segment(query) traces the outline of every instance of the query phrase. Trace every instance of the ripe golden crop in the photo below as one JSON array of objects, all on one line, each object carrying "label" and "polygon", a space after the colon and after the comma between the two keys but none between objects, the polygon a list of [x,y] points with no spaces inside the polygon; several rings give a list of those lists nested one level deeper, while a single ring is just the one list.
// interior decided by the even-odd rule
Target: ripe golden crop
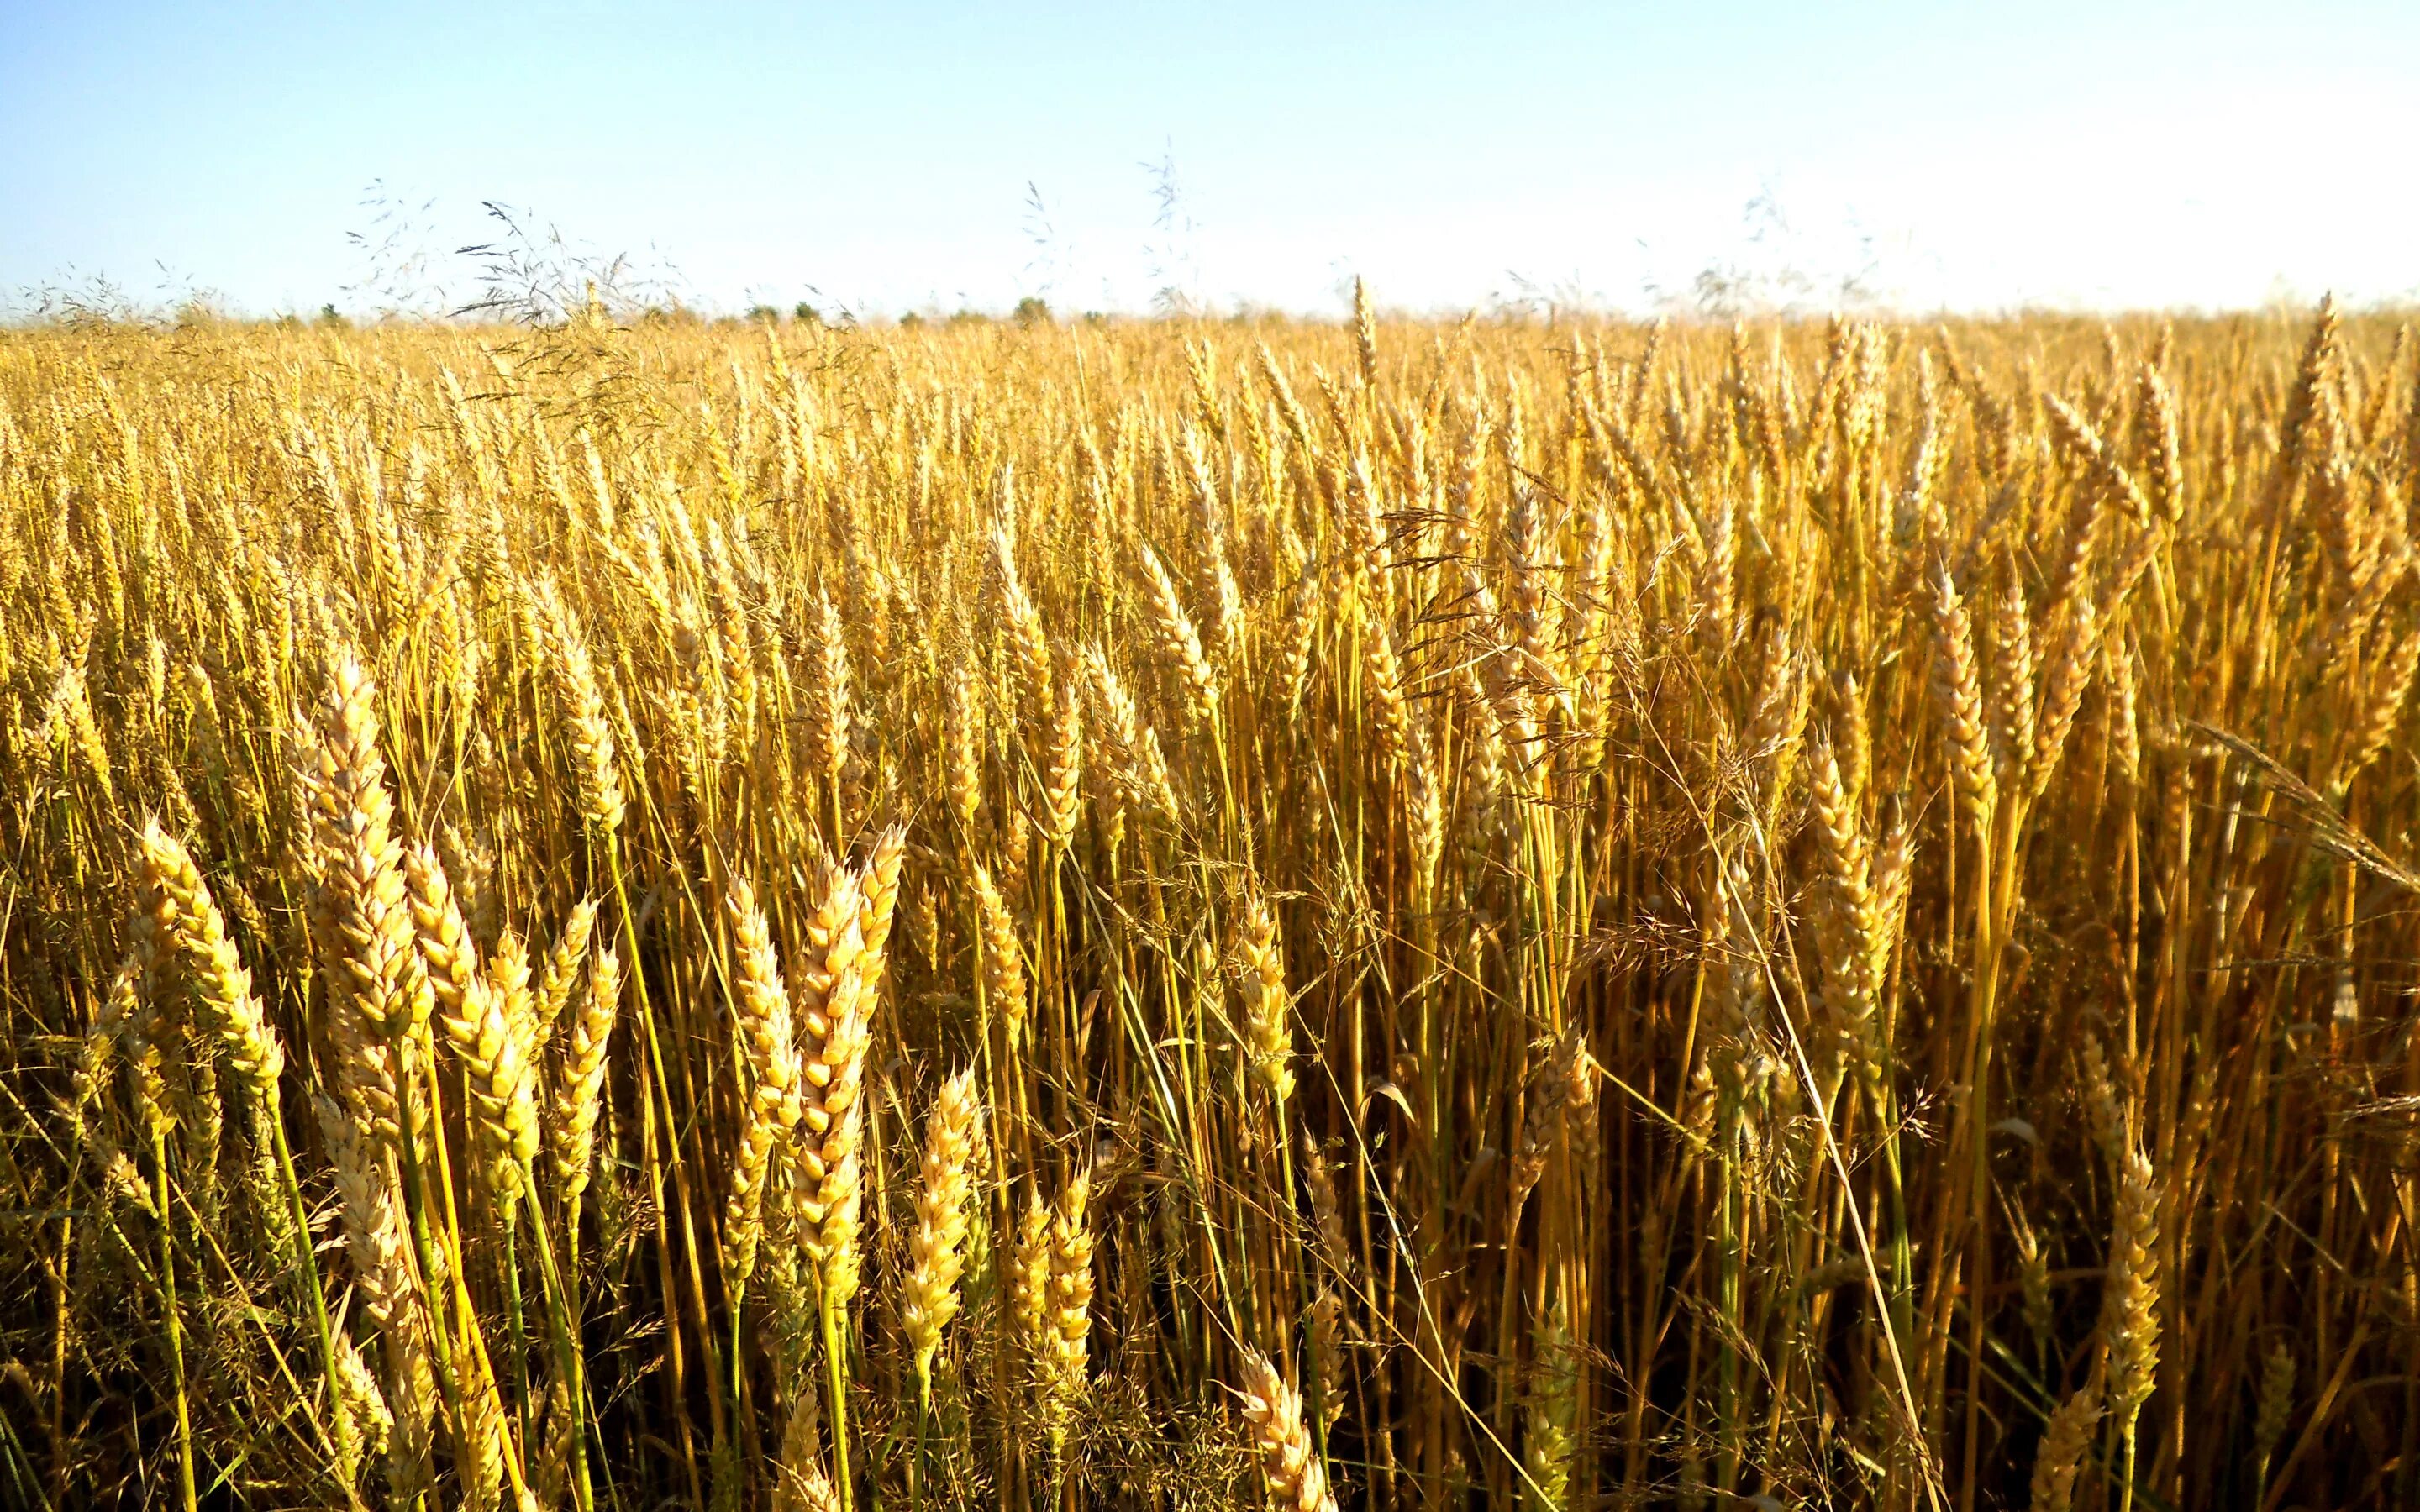
[{"label": "ripe golden crop", "polygon": [[873,332],[577,321],[549,330],[25,330],[0,342],[0,1500],[14,1504],[657,1507],[1785,1504],[1888,1507],[2409,1504],[2420,1490],[2420,1039],[2412,1033],[2420,782],[2407,711],[2420,648],[2409,501],[2420,474],[2420,406],[2402,333],[2374,317],[1659,327],[1380,323],[1361,301],[1351,327],[1166,321]]}]

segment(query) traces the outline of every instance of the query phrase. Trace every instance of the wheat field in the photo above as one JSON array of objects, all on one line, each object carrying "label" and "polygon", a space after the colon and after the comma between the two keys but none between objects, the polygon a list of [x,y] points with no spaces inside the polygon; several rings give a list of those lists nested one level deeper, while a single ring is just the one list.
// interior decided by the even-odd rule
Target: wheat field
[{"label": "wheat field", "polygon": [[1468,1507],[2286,1508],[2420,1505],[2420,783],[2408,707],[2420,645],[2409,502],[2420,468],[2413,358],[2392,316],[2300,311],[2221,318],[1633,325],[1378,319],[1361,297],[1351,323],[1146,320],[848,329],[578,316],[542,328],[55,327],[0,337],[0,1502],[27,1507]]}]

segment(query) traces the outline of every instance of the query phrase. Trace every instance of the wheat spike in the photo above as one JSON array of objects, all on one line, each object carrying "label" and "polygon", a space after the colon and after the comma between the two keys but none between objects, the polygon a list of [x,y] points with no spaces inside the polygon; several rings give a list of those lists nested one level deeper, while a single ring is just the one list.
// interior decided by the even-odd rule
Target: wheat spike
[{"label": "wheat spike", "polygon": [[2129,1434],[2137,1412],[2153,1389],[2160,1340],[2157,1262],[2158,1195],[2150,1162],[2140,1150],[2128,1148],[2120,1167],[2106,1287],[2103,1323],[2109,1356],[2109,1401]]},{"label": "wheat spike", "polygon": [[191,969],[201,1006],[229,1061],[274,1118],[286,1057],[253,990],[251,974],[240,960],[211,894],[182,845],[151,820],[147,822],[141,841],[147,882],[155,899],[155,916],[161,935],[174,943]]},{"label": "wheat spike", "polygon": [[734,878],[723,900],[733,933],[735,978],[734,1010],[752,1078],[739,1149],[734,1160],[723,1230],[723,1264],[728,1285],[737,1293],[752,1275],[763,1229],[763,1196],[777,1147],[800,1119],[799,1058],[794,1036],[791,996],[784,985],[766,918],[757,904],[753,887],[744,878]]},{"label": "wheat spike", "polygon": [[417,1279],[407,1254],[404,1227],[385,1158],[361,1137],[350,1117],[323,1096],[318,1102],[318,1116],[334,1165],[348,1248],[365,1309],[380,1331],[386,1368],[382,1388],[393,1424],[388,1449],[389,1475],[399,1495],[428,1485],[430,1443],[437,1396]]},{"label": "wheat spike", "polygon": [[2293,1403],[2293,1387],[2297,1365],[2293,1352],[2282,1340],[2273,1345],[2263,1362],[2257,1400],[2254,1437],[2255,1457],[2264,1482],[2276,1450],[2283,1442]]},{"label": "wheat spike", "polygon": [[333,653],[316,715],[317,748],[309,772],[315,852],[320,866],[314,909],[325,921],[323,947],[340,1054],[338,1085],[375,1139],[399,1139],[399,1078],[411,1072],[407,1058],[433,1011],[435,998],[417,951],[399,845],[392,833],[393,806],[380,748],[375,685],[351,650]]},{"label": "wheat spike", "polygon": [[549,953],[533,1005],[530,1059],[534,1065],[544,1057],[562,1014],[569,1002],[589,947],[597,908],[594,899],[583,899],[572,908]]},{"label": "wheat spike", "polygon": [[[1088,1211],[1092,1175],[1081,1170],[1066,1181],[1049,1219],[1047,1239],[1036,1242],[1040,1253],[1025,1257],[1022,1262],[1033,1269],[1020,1283],[1040,1292],[1037,1325],[1033,1335],[1042,1419],[1054,1454],[1062,1452],[1085,1386],[1094,1288],[1093,1262],[1094,1241]],[[1032,1307],[1032,1299],[1020,1298],[1020,1306]],[[1032,1232],[1030,1211],[1027,1233]]]},{"label": "wheat spike", "polygon": [[2051,1415],[2036,1451],[2030,1489],[2032,1512],[2071,1512],[2074,1486],[2096,1425],[2104,1416],[2099,1385],[2089,1383],[2068,1397]]},{"label": "wheat spike", "polygon": [[537,591],[538,612],[547,641],[567,742],[573,755],[582,812],[592,832],[603,838],[620,830],[627,810],[616,740],[607,713],[608,703],[577,614],[563,600],[552,584]]},{"label": "wheat spike", "polygon": [[1325,1470],[1313,1452],[1299,1396],[1266,1357],[1248,1349],[1241,1355],[1242,1384],[1238,1389],[1245,1417],[1259,1449],[1270,1512],[1333,1512],[1337,1504],[1327,1487]]},{"label": "wheat spike", "polygon": [[798,985],[798,1018],[801,1057],[798,1159],[800,1215],[807,1227],[802,1237],[820,1274],[828,1304],[845,1302],[856,1291],[859,1276],[858,1226],[862,1195],[861,1149],[864,1114],[861,1097],[880,962],[865,948],[865,875],[849,867],[832,867],[827,871],[823,900],[807,925],[808,962]]},{"label": "wheat spike", "polygon": [[1978,833],[1987,833],[1998,791],[1983,711],[1981,686],[1969,614],[1945,563],[1934,569],[1934,617],[1941,647],[1936,684],[1947,729],[1953,775]]},{"label": "wheat spike", "polygon": [[917,1199],[917,1224],[909,1242],[909,1268],[903,1285],[902,1321],[915,1355],[921,1390],[928,1392],[933,1363],[944,1331],[960,1308],[959,1285],[969,1225],[968,1206],[974,1191],[970,1165],[984,1140],[984,1118],[971,1067],[953,1074],[944,1083],[928,1117],[923,1156],[923,1185]]},{"label": "wheat spike", "polygon": [[594,1154],[594,1135],[601,1106],[610,1039],[619,1008],[621,971],[618,955],[610,948],[599,949],[590,965],[587,988],[573,1028],[552,1126],[552,1145],[565,1206],[575,1213],[590,1179]]},{"label": "wheat spike", "polygon": [[1246,898],[1242,939],[1246,1033],[1249,1059],[1278,1103],[1284,1103],[1294,1091],[1292,1003],[1285,980],[1284,964],[1275,921],[1256,891]]},{"label": "wheat spike", "polygon": [[983,946],[983,962],[989,1011],[998,1015],[1005,1026],[1008,1045],[1013,1053],[1022,1043],[1031,1005],[1027,994],[1024,954],[1005,902],[995,886],[987,869],[978,862],[973,870]]}]

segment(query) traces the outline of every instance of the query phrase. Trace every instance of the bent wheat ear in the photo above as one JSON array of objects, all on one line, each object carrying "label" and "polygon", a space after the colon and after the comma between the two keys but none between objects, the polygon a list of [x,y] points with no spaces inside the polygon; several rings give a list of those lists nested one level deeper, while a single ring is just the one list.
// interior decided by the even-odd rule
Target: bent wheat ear
[{"label": "bent wheat ear", "polygon": [[145,872],[152,894],[161,938],[171,941],[188,963],[203,1010],[229,1061],[274,1119],[285,1056],[253,990],[251,974],[241,962],[209,888],[182,845],[150,819],[141,838]]}]

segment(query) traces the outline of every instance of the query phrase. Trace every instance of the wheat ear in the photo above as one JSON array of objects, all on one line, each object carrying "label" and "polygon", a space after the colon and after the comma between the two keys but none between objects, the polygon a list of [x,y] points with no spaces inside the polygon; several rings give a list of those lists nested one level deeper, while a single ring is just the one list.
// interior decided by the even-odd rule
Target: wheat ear
[{"label": "wheat ear", "polygon": [[1284,962],[1275,921],[1263,899],[1256,892],[1246,897],[1241,944],[1246,1032],[1249,1059],[1279,1104],[1285,1104],[1294,1090],[1292,1002],[1286,986]]},{"label": "wheat ear", "polygon": [[864,930],[864,878],[851,868],[834,867],[828,872],[824,900],[807,925],[809,956],[798,988],[798,1018],[801,1058],[799,1139],[800,1210],[808,1228],[802,1238],[816,1263],[828,1302],[839,1306],[855,1293],[858,1277],[858,1219],[862,1183],[860,1165],[863,1115],[860,1095],[870,1036],[873,998]]},{"label": "wheat ear", "polygon": [[1044,1369],[1044,1417],[1054,1455],[1061,1452],[1085,1386],[1094,1281],[1092,1271],[1094,1242],[1088,1213],[1092,1174],[1086,1170],[1074,1176],[1063,1188],[1052,1220],[1049,1237],[1047,1295],[1040,1354]]},{"label": "wheat ear", "polygon": [[551,1043],[564,1010],[567,1007],[592,938],[598,905],[594,899],[584,899],[574,906],[549,954],[535,999],[529,1048],[533,1067],[540,1062]]},{"label": "wheat ear", "polygon": [[519,1199],[526,1189],[525,1169],[538,1149],[539,1135],[524,1016],[512,1007],[517,998],[526,998],[526,969],[523,962],[519,994],[515,990],[514,953],[500,951],[498,967],[473,980],[455,1009],[439,1016],[445,1036],[464,1070],[469,1093],[471,1124],[485,1155],[479,1170],[504,1221],[513,1223]]},{"label": "wheat ear", "polygon": [[1965,800],[1978,834],[1988,833],[1990,816],[1997,799],[1997,785],[1983,709],[1980,674],[1977,660],[1970,616],[1945,563],[1935,565],[1933,615],[1942,651],[1935,682],[1948,732],[1952,771],[1960,795]]},{"label": "wheat ear", "polygon": [[725,1284],[736,1303],[752,1272],[763,1229],[762,1200],[776,1145],[799,1122],[799,1065],[790,996],[784,985],[766,918],[758,906],[752,887],[744,877],[732,880],[724,901],[733,932],[736,972],[734,1011],[752,1081],[726,1206],[722,1248]]},{"label": "wheat ear", "polygon": [[2066,1399],[2051,1415],[2038,1446],[2030,1484],[2031,1512],[2071,1512],[2075,1483],[2095,1427],[2104,1414],[2098,1382],[2086,1384]]},{"label": "wheat ear", "polygon": [[590,965],[588,986],[572,1030],[563,1086],[556,1103],[552,1144],[566,1208],[575,1215],[590,1179],[594,1149],[594,1134],[601,1106],[609,1041],[619,1006],[621,970],[618,955],[610,948],[599,949]]},{"label": "wheat ear", "polygon": [[141,839],[144,871],[162,936],[173,944],[188,964],[209,1026],[240,1076],[274,1115],[286,1057],[253,991],[250,972],[244,967],[209,890],[182,844],[148,820]]},{"label": "wheat ear", "polygon": [[407,1251],[403,1222],[384,1156],[362,1138],[354,1121],[334,1101],[322,1096],[317,1103],[322,1133],[334,1165],[347,1245],[365,1309],[380,1330],[385,1361],[384,1398],[394,1420],[388,1451],[389,1477],[397,1495],[405,1499],[428,1486],[431,1430],[436,1412],[436,1386],[418,1288]]},{"label": "wheat ear", "polygon": [[1242,1408],[1260,1453],[1270,1512],[1335,1512],[1336,1504],[1327,1486],[1325,1471],[1314,1453],[1298,1395],[1266,1357],[1248,1349],[1242,1352]]},{"label": "wheat ear", "polygon": [[978,861],[972,869],[978,904],[983,964],[989,1011],[1000,1017],[1005,1027],[1007,1045],[1012,1057],[1022,1047],[1030,1009],[1024,956],[1010,912],[988,870]]},{"label": "wheat ear", "polygon": [[902,1325],[914,1350],[920,1399],[929,1397],[932,1367],[944,1330],[959,1310],[959,1282],[964,1264],[963,1250],[969,1228],[968,1206],[973,1191],[970,1165],[984,1138],[983,1111],[971,1067],[949,1076],[928,1116],[923,1159],[923,1187],[917,1200],[917,1225],[909,1242],[909,1269],[903,1285]]},{"label": "wheat ear", "polygon": [[2152,1165],[2139,1149],[2127,1148],[2120,1166],[2105,1294],[2103,1326],[2108,1353],[2110,1404],[2118,1419],[2123,1453],[2120,1509],[2132,1507],[2138,1414],[2153,1391],[2160,1339],[2157,1261],[2158,1196]]},{"label": "wheat ear", "polygon": [[321,866],[313,911],[323,920],[323,943],[339,1056],[338,1086],[373,1137],[385,1142],[400,1139],[401,1076],[435,1002],[416,949],[399,848],[392,833],[393,805],[380,751],[375,684],[349,649],[333,655],[316,717],[317,750],[305,787],[313,803],[314,851]]}]

